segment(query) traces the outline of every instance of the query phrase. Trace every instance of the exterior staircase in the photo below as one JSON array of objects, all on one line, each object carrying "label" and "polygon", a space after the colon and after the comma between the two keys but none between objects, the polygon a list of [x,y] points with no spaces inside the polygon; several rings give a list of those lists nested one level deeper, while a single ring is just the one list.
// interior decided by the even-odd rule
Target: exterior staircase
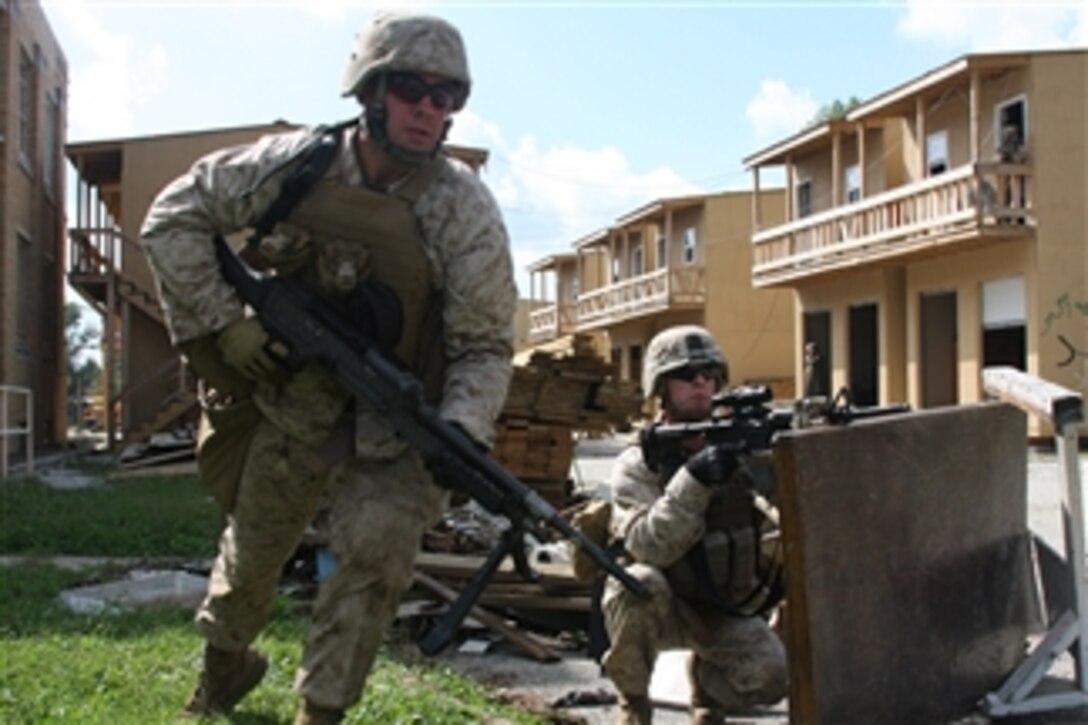
[{"label": "exterior staircase", "polygon": [[[103,369],[108,371],[121,367],[119,357],[127,347],[120,321],[127,315],[139,314],[165,328],[165,319],[159,305],[157,294],[125,271],[127,266],[122,263],[126,254],[143,256],[135,242],[127,238],[115,227],[100,228],[76,228],[69,231],[69,255],[68,282],[104,319],[104,330],[115,330],[114,339],[103,342]],[[122,380],[119,391],[109,390],[107,416],[111,444],[120,446],[147,441],[156,433],[174,429],[180,420],[192,413],[197,405],[196,382],[179,355],[175,354],[152,371],[136,370],[129,379]],[[115,411],[133,408],[128,405],[134,393],[153,383],[171,390],[152,415],[133,420],[116,436],[114,428]],[[106,375],[104,380],[108,386],[110,376]]]}]

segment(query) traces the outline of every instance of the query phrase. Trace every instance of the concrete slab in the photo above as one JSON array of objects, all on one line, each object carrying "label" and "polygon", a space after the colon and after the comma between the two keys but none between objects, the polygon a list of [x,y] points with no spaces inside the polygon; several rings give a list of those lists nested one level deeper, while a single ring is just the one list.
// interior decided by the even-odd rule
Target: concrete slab
[{"label": "concrete slab", "polygon": [[35,473],[45,485],[57,490],[72,490],[92,487],[103,484],[103,478],[73,469],[59,467],[40,470]]},{"label": "concrete slab", "polygon": [[200,604],[207,590],[208,578],[181,571],[133,571],[125,579],[108,583],[81,587],[63,592],[59,595],[61,602],[72,611],[84,614],[93,614],[118,611],[131,607],[171,603],[194,609]]}]

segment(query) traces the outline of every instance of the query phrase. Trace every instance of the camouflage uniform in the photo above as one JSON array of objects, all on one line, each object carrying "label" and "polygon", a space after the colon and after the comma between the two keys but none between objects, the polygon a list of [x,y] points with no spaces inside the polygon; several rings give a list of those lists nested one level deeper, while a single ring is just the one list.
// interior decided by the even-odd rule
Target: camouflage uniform
[{"label": "camouflage uniform", "polygon": [[[439,519],[447,497],[432,482],[415,450],[408,450],[379,415],[349,398],[325,370],[312,363],[285,384],[258,383],[253,397],[262,414],[249,449],[206,598],[197,615],[198,628],[212,646],[234,651],[251,643],[266,622],[280,571],[314,514],[320,496],[326,495],[331,515],[331,546],[339,566],[321,587],[296,688],[311,704],[342,710],[358,700],[383,635],[394,616],[401,594],[410,586],[415,555],[423,532]],[[510,377],[513,334],[511,315],[517,301],[506,233],[493,197],[466,165],[441,157],[413,174],[432,174],[414,203],[396,197],[397,184],[389,190],[389,208],[408,207],[439,304],[445,365],[438,405],[441,416],[458,423],[477,440],[490,442]],[[309,131],[264,137],[254,144],[216,152],[198,161],[190,172],[169,185],[152,204],[141,238],[154,271],[172,340],[181,344],[211,334],[244,315],[240,300],[220,275],[211,242],[213,234],[248,228],[278,195],[281,181],[305,149]],[[300,248],[335,249],[341,240],[308,239],[307,228],[291,224],[291,217],[260,247],[274,264],[297,256]],[[358,131],[350,128],[324,181],[359,190],[365,182],[349,136]],[[354,455],[345,460],[331,451],[348,438],[355,431]]]},{"label": "camouflage uniform", "polygon": [[762,617],[731,615],[707,606],[691,594],[683,567],[684,556],[705,538],[708,518],[733,515],[746,516],[750,506],[735,498],[744,491],[736,486],[709,487],[694,479],[683,466],[670,477],[653,472],[645,464],[640,446],[627,448],[618,459],[611,478],[612,503],[611,535],[624,541],[627,554],[635,561],[627,570],[651,590],[651,598],[641,601],[609,577],[602,604],[611,645],[603,660],[605,671],[622,694],[635,697],[646,696],[657,654],[665,649],[693,649],[695,662],[689,673],[695,691],[710,697],[714,706],[729,711],[740,707],[777,702],[786,695],[786,659],[783,644]]}]

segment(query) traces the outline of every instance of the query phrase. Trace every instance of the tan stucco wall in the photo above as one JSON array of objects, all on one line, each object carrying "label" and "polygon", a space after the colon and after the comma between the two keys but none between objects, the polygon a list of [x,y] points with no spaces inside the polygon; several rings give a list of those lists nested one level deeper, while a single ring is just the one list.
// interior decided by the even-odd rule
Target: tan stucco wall
[{"label": "tan stucco wall", "polygon": [[[730,364],[732,383],[771,382],[778,397],[793,397],[793,363],[796,345],[794,333],[794,296],[791,290],[755,290],[751,281],[752,257],[752,197],[750,193],[714,196],[706,203],[704,222],[707,232],[706,257],[706,325],[723,347]],[[762,191],[761,206],[765,223],[778,225],[784,218],[784,190]]]},{"label": "tan stucco wall", "polygon": [[[902,402],[907,398],[903,357],[906,346],[906,327],[903,298],[905,282],[905,270],[901,267],[872,268],[844,275],[805,287],[799,291],[795,328],[795,350],[802,350],[804,342],[802,321],[804,312],[827,311],[831,318],[831,392],[849,384],[849,327],[848,320],[851,306],[873,303],[877,304],[878,348],[878,379],[880,402]],[[799,354],[794,357],[794,373],[798,390],[802,389],[804,376],[803,356]]]},{"label": "tan stucco wall", "polygon": [[[946,255],[909,265],[906,269],[907,346],[906,363],[908,399],[913,405],[920,405],[920,332],[919,315],[921,294],[946,291],[955,292],[957,303],[957,349],[959,402],[968,403],[981,401],[982,287],[984,282],[1019,276],[1024,276],[1026,292],[1030,300],[1034,284],[1032,244],[1030,238],[1024,237],[1014,241],[995,242],[978,251]],[[1029,372],[1035,368],[1032,362],[1036,348],[1029,329],[1026,342]]]},{"label": "tan stucco wall", "polygon": [[1034,168],[1033,197],[1037,220],[1036,280],[1029,309],[1029,338],[1034,341],[1038,359],[1034,372],[1049,380],[1088,394],[1088,357],[1079,354],[1069,361],[1069,349],[1057,339],[1060,334],[1079,352],[1088,354],[1088,107],[1084,90],[1088,85],[1088,52],[1042,55],[1033,59],[1028,103],[1029,159]]}]

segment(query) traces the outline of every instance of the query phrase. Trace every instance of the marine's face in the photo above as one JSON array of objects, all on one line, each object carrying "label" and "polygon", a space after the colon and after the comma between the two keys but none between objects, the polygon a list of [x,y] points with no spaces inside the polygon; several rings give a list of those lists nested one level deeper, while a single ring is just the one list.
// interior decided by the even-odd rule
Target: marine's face
[{"label": "marine's face", "polygon": [[713,409],[713,396],[719,391],[721,384],[721,372],[719,368],[710,366],[683,368],[668,374],[665,380],[664,412],[667,418],[673,421],[698,421],[709,417]]},{"label": "marine's face", "polygon": [[459,84],[441,76],[426,74],[392,73],[387,81],[386,104],[386,133],[393,144],[410,150],[427,153],[433,150],[441,139],[446,122],[459,105]]}]

